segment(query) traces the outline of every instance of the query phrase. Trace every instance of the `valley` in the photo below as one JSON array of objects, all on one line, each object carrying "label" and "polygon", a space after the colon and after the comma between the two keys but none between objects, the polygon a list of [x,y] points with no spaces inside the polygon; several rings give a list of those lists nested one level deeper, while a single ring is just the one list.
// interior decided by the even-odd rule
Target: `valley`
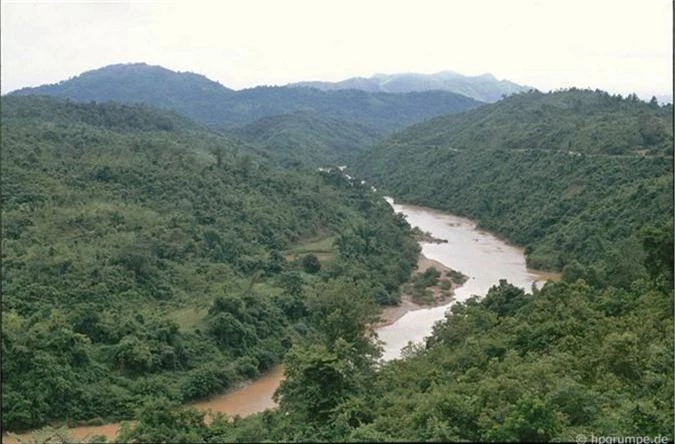
[{"label": "valley", "polygon": [[143,64],[110,65],[56,84],[20,90],[2,97],[2,430],[19,434],[57,425],[83,425],[57,434],[121,442],[382,441],[569,441],[579,435],[670,436],[673,426],[673,107],[595,90],[519,91],[498,100],[485,88],[490,104],[455,92],[437,90],[382,92],[383,86],[406,88],[411,78],[380,79],[376,92],[327,84],[260,87],[237,91],[201,76]]}]

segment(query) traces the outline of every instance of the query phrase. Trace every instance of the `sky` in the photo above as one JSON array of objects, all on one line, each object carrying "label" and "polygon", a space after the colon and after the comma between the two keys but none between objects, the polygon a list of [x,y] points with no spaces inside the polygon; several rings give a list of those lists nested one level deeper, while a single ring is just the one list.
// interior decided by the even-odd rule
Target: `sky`
[{"label": "sky", "polygon": [[409,72],[430,73],[448,70],[471,76],[488,72],[500,79],[506,79],[546,91],[570,87],[600,89],[624,95],[633,92],[646,99],[654,95],[672,95],[673,22],[671,0],[275,0],[167,1],[1,1],[0,6],[0,52],[1,90],[3,94],[18,88],[57,82],[96,68],[115,63],[143,62],[175,70],[196,72],[234,89],[311,80],[337,81],[350,77],[386,73]]}]

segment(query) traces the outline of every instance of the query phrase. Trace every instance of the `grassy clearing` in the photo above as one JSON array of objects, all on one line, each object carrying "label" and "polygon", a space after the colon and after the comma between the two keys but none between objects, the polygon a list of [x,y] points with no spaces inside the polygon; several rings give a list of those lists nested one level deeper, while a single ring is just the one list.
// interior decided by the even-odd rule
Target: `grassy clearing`
[{"label": "grassy clearing", "polygon": [[182,330],[188,330],[199,325],[203,318],[208,314],[208,307],[183,307],[185,308],[178,309],[168,314],[168,317],[177,323]]},{"label": "grassy clearing", "polygon": [[302,256],[310,253],[316,255],[320,261],[329,261],[335,259],[335,250],[333,244],[335,240],[335,236],[330,236],[326,237],[322,237],[309,239],[300,243],[285,252],[288,260],[294,260]]}]

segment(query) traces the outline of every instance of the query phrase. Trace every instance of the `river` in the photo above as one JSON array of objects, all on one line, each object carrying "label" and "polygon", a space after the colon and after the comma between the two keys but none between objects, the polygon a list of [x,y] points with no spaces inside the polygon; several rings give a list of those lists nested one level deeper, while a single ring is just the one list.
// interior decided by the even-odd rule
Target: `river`
[{"label": "river", "polygon": [[[396,211],[404,214],[411,225],[415,226],[439,239],[447,240],[447,243],[421,243],[422,254],[468,276],[468,282],[455,290],[454,299],[445,305],[432,308],[410,311],[390,325],[381,327],[376,331],[384,343],[383,360],[399,359],[402,348],[410,341],[419,342],[431,333],[434,323],[444,318],[446,312],[453,303],[466,300],[473,295],[483,295],[501,279],[506,279],[512,284],[529,290],[535,281],[540,287],[547,279],[557,279],[558,275],[526,269],[524,250],[508,244],[496,236],[476,228],[476,223],[468,219],[417,206],[395,204],[392,199],[387,199]],[[199,409],[244,416],[274,407],[272,396],[283,377],[283,367],[279,366],[270,372],[238,390],[193,405]],[[87,435],[102,434],[112,441],[120,424],[108,424],[101,426],[75,427],[68,431],[80,440]],[[20,435],[21,440],[28,441],[30,434]],[[4,436],[2,442],[17,442]]]},{"label": "river", "polygon": [[409,312],[392,324],[378,329],[378,335],[385,344],[383,359],[388,360],[399,358],[401,350],[409,341],[419,342],[430,335],[435,322],[443,319],[447,310],[457,301],[465,301],[473,295],[484,296],[491,286],[498,284],[500,279],[505,279],[510,283],[529,291],[534,282],[541,287],[548,279],[557,280],[557,274],[526,269],[524,249],[510,245],[495,235],[476,228],[476,223],[468,219],[417,206],[395,204],[392,199],[387,199],[397,212],[404,213],[411,226],[417,226],[434,237],[447,241],[447,243],[421,243],[422,254],[429,258],[461,272],[469,278],[465,284],[455,290],[455,294],[452,301],[445,305],[427,309],[422,309]]}]

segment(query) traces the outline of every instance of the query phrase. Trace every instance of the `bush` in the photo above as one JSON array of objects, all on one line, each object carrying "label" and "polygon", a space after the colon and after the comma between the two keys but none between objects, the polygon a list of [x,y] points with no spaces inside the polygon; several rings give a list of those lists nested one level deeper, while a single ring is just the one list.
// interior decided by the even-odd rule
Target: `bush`
[{"label": "bush", "polygon": [[316,255],[312,254],[306,254],[302,260],[302,264],[304,271],[310,274],[314,274],[318,273],[321,269],[321,264],[319,260]]}]

